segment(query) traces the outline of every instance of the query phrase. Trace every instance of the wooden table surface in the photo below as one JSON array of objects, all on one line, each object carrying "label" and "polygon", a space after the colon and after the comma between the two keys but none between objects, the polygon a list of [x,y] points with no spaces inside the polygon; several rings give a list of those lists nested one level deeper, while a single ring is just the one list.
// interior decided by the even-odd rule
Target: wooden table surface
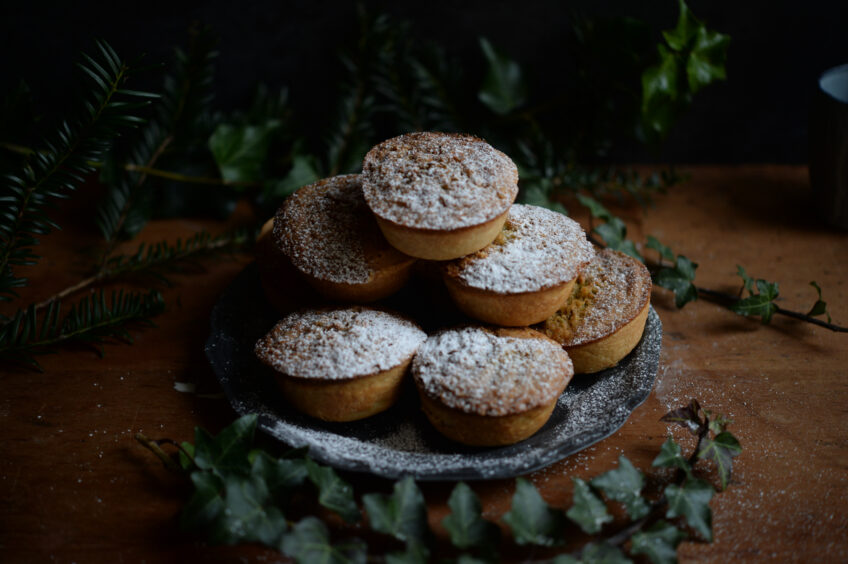
[{"label": "wooden table surface", "polygon": [[[216,432],[236,417],[220,392],[203,354],[210,309],[221,292],[250,259],[245,257],[209,263],[205,274],[177,275],[175,287],[164,290],[168,310],[156,319],[158,328],[134,330],[134,345],[107,345],[104,360],[82,347],[43,358],[44,373],[3,367],[0,379],[0,553],[1,562],[72,562],[283,561],[283,556],[258,546],[210,547],[180,532],[176,521],[189,488],[132,439],[135,433],[192,441],[196,424]],[[667,411],[697,397],[704,407],[733,417],[731,429],[743,446],[729,489],[713,499],[715,543],[684,543],[678,552],[682,561],[847,561],[848,549],[848,336],[781,317],[766,327],[703,300],[676,311],[669,292],[656,288],[652,299],[665,328],[660,369],[651,395],[614,436],[529,476],[549,503],[563,507],[571,502],[571,476],[589,478],[614,467],[620,453],[646,471],[672,427],[658,420]],[[699,264],[697,284],[734,293],[740,288],[735,265],[743,265],[751,275],[780,282],[780,306],[805,312],[816,299],[810,280],[819,282],[835,322],[848,325],[848,234],[823,227],[810,212],[808,177],[805,166],[689,166],[690,179],[658,199],[654,208],[626,212],[631,237],[639,242],[650,233]],[[87,253],[98,239],[72,208],[64,231],[46,237],[41,264],[26,273],[32,278],[20,301],[41,299],[83,277]],[[513,480],[473,483],[489,518],[496,519],[509,509]],[[203,227],[219,231],[224,224],[207,221],[154,221],[142,234],[143,240],[175,239]],[[452,483],[426,483],[421,486],[428,500],[430,523],[439,533]],[[391,487],[387,480],[347,474],[359,494]],[[174,387],[177,382],[197,383],[197,394],[182,393]],[[691,449],[684,434],[675,434]]]}]

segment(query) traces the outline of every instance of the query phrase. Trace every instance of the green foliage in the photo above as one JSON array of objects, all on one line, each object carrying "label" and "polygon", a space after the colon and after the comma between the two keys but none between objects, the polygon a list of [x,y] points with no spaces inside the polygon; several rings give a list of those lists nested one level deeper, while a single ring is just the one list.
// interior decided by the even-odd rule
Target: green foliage
[{"label": "green foliage", "polygon": [[325,507],[336,512],[347,522],[355,522],[360,520],[361,516],[353,495],[353,490],[349,483],[341,479],[332,467],[322,466],[307,458],[306,467],[309,479],[318,490],[318,502]]},{"label": "green foliage", "polygon": [[140,243],[135,254],[117,254],[109,257],[100,271],[99,276],[104,280],[112,280],[123,277],[144,275],[153,277],[165,284],[170,285],[167,273],[184,271],[193,265],[200,259],[243,250],[254,242],[254,234],[243,229],[238,229],[213,236],[206,231],[200,231],[184,240],[179,237],[175,242],[163,241],[151,244]]},{"label": "green foliage", "polygon": [[[54,352],[56,347],[70,343],[83,343],[94,347],[102,357],[103,352],[100,345],[111,339],[132,343],[132,338],[126,328],[133,324],[153,325],[150,319],[164,310],[164,300],[156,289],[146,293],[135,292],[113,291],[108,299],[103,289],[81,299],[62,317],[62,301],[56,300],[40,308],[33,304],[25,309],[20,309],[0,326],[0,360],[21,363],[41,371],[41,365],[35,360],[36,355]],[[39,314],[41,309],[45,310],[42,318]]]},{"label": "green foliage", "polygon": [[623,503],[631,519],[638,519],[647,515],[650,510],[641,493],[644,486],[644,477],[640,471],[635,468],[627,458],[622,455],[619,458],[619,468],[609,471],[591,480],[591,485],[604,493],[608,498]]},{"label": "green foliage", "polygon": [[[293,524],[285,515],[291,497],[307,480],[316,486],[317,502],[343,516],[350,524],[359,521],[360,511],[354,500],[352,487],[332,470],[309,459],[304,448],[294,449],[277,458],[252,446],[258,416],[242,416],[215,437],[197,427],[194,445],[182,443],[177,464],[157,446],[162,443],[176,445],[175,441],[138,439],[172,468],[189,474],[194,490],[181,515],[181,525],[217,544],[257,542],[282,551],[299,562],[363,562],[368,559],[364,543],[356,538],[335,543],[324,523],[310,515]],[[623,503],[633,525],[608,537],[596,537],[576,554],[555,556],[554,563],[630,562],[621,547],[631,538],[630,554],[644,554],[654,562],[674,562],[677,546],[686,535],[658,517],[682,518],[706,540],[712,537],[709,503],[714,491],[710,484],[696,476],[678,446],[670,437],[652,466],[686,469],[664,489],[664,499],[650,499],[643,494],[644,476],[623,456],[619,458],[619,466],[587,482],[575,477],[573,504],[567,513],[549,506],[529,480],[517,478],[511,509],[501,517],[518,545],[556,546],[563,542],[569,518],[589,534],[596,534],[612,519],[603,500],[592,491],[594,487],[612,501]],[[370,529],[405,543],[404,550],[384,554],[385,562],[399,564],[420,564],[431,560],[426,502],[414,479],[407,477],[395,482],[392,494],[367,493],[361,497]],[[499,527],[482,517],[480,501],[469,486],[460,482],[455,486],[447,503],[452,512],[442,520],[455,549],[472,550],[480,556],[461,552],[453,561],[470,564],[498,561]],[[662,420],[695,427],[700,440],[711,432],[710,420],[719,422],[720,433],[706,449],[697,448],[693,456],[714,460],[713,455],[698,452],[732,447],[738,455],[739,445],[723,427],[728,420],[705,411],[694,400],[688,405],[670,412]]]},{"label": "green foliage", "polygon": [[732,470],[732,459],[741,453],[741,447],[737,439],[730,433],[725,431],[720,433],[713,438],[705,438],[697,455],[699,459],[708,459],[713,461],[717,467],[721,483],[722,490],[726,489]]},{"label": "green foliage", "polygon": [[684,471],[687,475],[691,476],[692,472],[691,466],[686,458],[683,456],[681,448],[670,436],[662,446],[661,450],[652,463],[652,466],[657,467],[677,468]]},{"label": "green foliage", "polygon": [[643,258],[636,248],[634,242],[626,238],[627,232],[626,226],[622,220],[616,216],[594,228],[593,232],[602,237],[608,248],[622,252],[642,262]]},{"label": "green foliage", "polygon": [[646,247],[657,251],[661,259],[672,261],[675,261],[675,256],[671,248],[661,243],[655,236],[649,235],[646,239]]},{"label": "green foliage", "polygon": [[774,302],[779,295],[778,284],[761,279],[754,279],[748,276],[744,268],[737,264],[737,272],[743,280],[743,289],[748,291],[748,297],[740,299],[731,305],[730,309],[736,313],[745,316],[760,316],[762,323],[769,324],[773,315],[779,308]]},{"label": "green foliage", "polygon": [[653,276],[653,282],[660,286],[673,291],[675,295],[675,303],[676,307],[681,308],[690,302],[698,299],[698,291],[696,286],[692,283],[695,277],[695,271],[699,265],[682,255],[678,255],[676,259],[673,267],[661,267]]},{"label": "green foliage", "polygon": [[642,118],[645,134],[657,143],[668,135],[674,122],[691,103],[692,95],[711,83],[726,78],[725,62],[730,37],[709,29],[691,13],[684,0],[679,0],[679,16],[676,28],[662,32],[666,43],[657,46],[659,62],[642,73]]},{"label": "green foliage", "polygon": [[809,316],[827,315],[828,324],[832,322],[831,314],[827,311],[827,304],[822,299],[822,292],[817,282],[811,280],[810,286],[814,287],[818,296],[817,300],[807,314]]},{"label": "green foliage", "polygon": [[519,477],[516,481],[516,489],[512,499],[511,509],[503,517],[503,521],[510,526],[515,541],[520,545],[528,545],[553,546],[562,543],[564,526],[566,521],[563,512],[548,506],[531,482]]},{"label": "green foliage", "polygon": [[260,125],[239,125],[224,123],[218,125],[209,140],[209,146],[223,179],[230,183],[244,183],[261,181],[265,176],[263,165],[267,159],[272,136],[282,125],[280,121],[271,119]]},{"label": "green foliage", "polygon": [[26,279],[15,274],[14,268],[35,264],[38,258],[33,249],[39,242],[38,237],[48,233],[58,226],[47,217],[47,211],[55,200],[68,197],[85,175],[93,171],[90,162],[101,160],[110,148],[120,129],[137,126],[144,121],[136,114],[156,95],[122,88],[130,74],[128,67],[106,42],[97,42],[97,59],[84,54],[78,66],[91,86],[81,103],[80,117],[62,122],[51,139],[44,140],[41,149],[31,152],[22,170],[6,175],[0,188],[0,201],[3,205],[3,211],[0,215],[0,299],[7,300],[15,295],[15,289],[26,285]]},{"label": "green foliage", "polygon": [[587,483],[579,478],[572,478],[572,482],[574,486],[573,506],[565,513],[569,519],[578,524],[583,531],[588,534],[594,534],[599,532],[604,524],[612,521],[612,517],[608,512],[606,506],[600,498],[592,491]]},{"label": "green foliage", "polygon": [[525,102],[527,94],[527,88],[524,82],[522,71],[518,63],[497,50],[487,39],[480,37],[479,42],[488,66],[486,75],[478,95],[479,100],[483,103],[493,112],[500,115],[505,115],[513,111]]},{"label": "green foliage", "polygon": [[363,495],[363,503],[368,514],[371,528],[379,532],[390,535],[401,541],[410,542],[419,542],[423,541],[428,530],[426,511],[426,503],[419,489],[411,477],[407,477],[395,483],[392,496],[374,493]]},{"label": "green foliage", "polygon": [[480,501],[472,489],[463,482],[459,482],[454,488],[448,501],[448,505],[453,512],[442,520],[442,524],[448,532],[454,546],[463,550],[475,548],[482,549],[491,549],[499,542],[499,529],[492,523],[482,518]]},{"label": "green foliage", "polygon": [[330,544],[329,533],[326,527],[319,519],[310,516],[303,519],[292,527],[291,532],[283,537],[280,548],[283,553],[293,558],[300,564],[364,564],[367,560],[367,548],[363,542],[356,539],[336,544]]},{"label": "green foliage", "polygon": [[653,564],[677,564],[677,546],[685,539],[687,535],[672,525],[663,520],[659,520],[643,532],[637,532],[632,536],[631,554],[642,554],[648,557]]},{"label": "green foliage", "polygon": [[667,519],[681,516],[685,517],[687,523],[707,540],[712,542],[712,515],[709,503],[715,492],[713,486],[705,480],[695,478],[686,480],[682,486],[670,484],[665,488],[664,493],[668,501],[668,509],[666,513]]},{"label": "green foliage", "polygon": [[165,74],[159,99],[154,101],[150,119],[129,141],[114,147],[105,160],[100,179],[108,188],[98,207],[96,221],[111,250],[117,240],[132,238],[143,228],[152,213],[154,192],[149,185],[149,177],[146,173],[124,168],[125,162],[151,167],[161,161],[168,163],[169,153],[185,157],[186,149],[201,136],[205,136],[210,118],[214,71],[213,62],[217,56],[215,37],[207,30],[191,30],[188,50],[175,49],[173,64]]}]

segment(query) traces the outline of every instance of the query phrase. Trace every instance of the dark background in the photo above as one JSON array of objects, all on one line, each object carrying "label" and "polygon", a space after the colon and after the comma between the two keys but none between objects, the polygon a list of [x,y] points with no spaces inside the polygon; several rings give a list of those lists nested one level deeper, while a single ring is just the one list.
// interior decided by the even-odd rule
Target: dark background
[{"label": "dark background", "polygon": [[[23,77],[31,86],[38,107],[47,118],[59,113],[75,79],[73,66],[81,51],[93,51],[93,38],[105,38],[123,57],[131,60],[143,54],[145,62],[167,61],[174,46],[185,43],[188,26],[194,21],[210,25],[220,38],[216,95],[218,104],[223,110],[246,105],[260,80],[271,86],[288,85],[295,110],[303,116],[322,116],[337,95],[338,53],[341,46],[356,36],[356,8],[354,2],[173,2],[116,3],[30,2],[6,3],[0,10],[0,48],[4,60],[0,85],[4,94]],[[848,62],[848,2],[690,1],[693,13],[713,29],[731,35],[727,81],[706,88],[666,143],[660,158],[676,162],[756,162],[805,163],[808,108],[818,75],[827,68]],[[483,36],[521,63],[534,82],[554,90],[574,78],[565,40],[573,14],[632,16],[649,22],[656,32],[675,26],[678,4],[672,0],[645,2],[614,0],[589,2],[537,1],[394,2],[374,0],[364,6],[412,21],[414,37],[442,44],[463,61],[466,75],[482,78],[484,69],[477,38]],[[658,158],[636,150],[616,157],[632,161]]]}]

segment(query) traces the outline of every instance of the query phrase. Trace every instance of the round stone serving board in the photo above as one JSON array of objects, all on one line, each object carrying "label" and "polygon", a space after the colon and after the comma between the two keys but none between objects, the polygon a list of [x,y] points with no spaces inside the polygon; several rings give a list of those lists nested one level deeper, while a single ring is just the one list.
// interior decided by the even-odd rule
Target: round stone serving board
[{"label": "round stone serving board", "polygon": [[533,436],[519,443],[504,447],[484,448],[466,447],[445,439],[432,428],[419,408],[417,397],[410,384],[397,404],[385,412],[364,420],[347,423],[326,423],[298,413],[287,405],[275,385],[273,373],[256,359],[253,352],[254,343],[274,325],[280,316],[266,301],[260,283],[258,270],[254,263],[240,273],[219,299],[212,312],[210,333],[205,351],[215,373],[234,410],[240,414],[257,413],[259,429],[293,447],[308,446],[311,458],[335,468],[393,478],[410,475],[419,480],[464,480],[510,478],[542,468],[608,437],[620,428],[629,416],[649,395],[657,374],[662,336],[661,321],[652,307],[642,339],[633,352],[615,367],[593,375],[575,377],[560,398],[548,423]]}]

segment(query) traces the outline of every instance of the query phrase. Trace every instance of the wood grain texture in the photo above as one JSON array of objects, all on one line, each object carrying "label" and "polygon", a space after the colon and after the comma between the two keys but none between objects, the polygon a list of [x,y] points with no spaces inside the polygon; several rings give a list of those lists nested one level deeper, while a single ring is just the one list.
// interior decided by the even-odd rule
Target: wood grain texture
[{"label": "wood grain texture", "polygon": [[[43,358],[44,374],[3,367],[0,379],[0,558],[4,562],[85,562],[280,561],[282,556],[257,546],[208,547],[179,531],[176,518],[189,490],[186,483],[166,470],[132,439],[134,433],[192,441],[196,424],[217,432],[235,416],[220,393],[202,352],[213,302],[248,259],[208,262],[206,274],[177,276],[175,287],[164,290],[168,310],[157,319],[158,328],[133,331],[135,345],[107,345],[103,360],[84,347]],[[847,560],[848,552],[848,336],[777,316],[768,328],[702,300],[677,311],[668,292],[655,287],[652,301],[663,321],[666,336],[655,390],[618,433],[590,448],[529,476],[549,503],[563,507],[571,501],[571,476],[589,478],[613,467],[621,453],[646,470],[669,432],[691,449],[692,439],[659,420],[662,414],[696,396],[704,407],[733,417],[731,429],[743,445],[729,489],[712,500],[716,541],[712,544],[684,543],[679,551],[682,562]],[[690,167],[691,178],[646,210],[620,211],[635,241],[650,233],[699,264],[697,284],[717,290],[738,292],[737,264],[743,265],[750,275],[780,282],[780,306],[806,312],[816,299],[810,280],[819,282],[835,322],[848,324],[848,235],[825,228],[812,216],[806,168],[781,166]],[[42,263],[28,273],[32,280],[21,301],[44,297],[80,279],[86,264],[79,253],[97,243],[96,235],[71,221],[62,232],[45,238]],[[488,518],[496,519],[509,509],[513,480],[473,483]],[[221,231],[221,223],[174,220],[153,222],[143,233],[144,240],[183,237],[201,227]],[[452,484],[423,484],[431,525],[443,539],[441,523]],[[359,493],[390,490],[389,482],[372,477],[348,475]],[[522,548],[504,546],[504,556],[514,560],[528,555]],[[196,383],[198,394],[179,393],[175,382]],[[372,545],[384,542],[359,530]],[[572,547],[584,539],[574,530]]]}]

